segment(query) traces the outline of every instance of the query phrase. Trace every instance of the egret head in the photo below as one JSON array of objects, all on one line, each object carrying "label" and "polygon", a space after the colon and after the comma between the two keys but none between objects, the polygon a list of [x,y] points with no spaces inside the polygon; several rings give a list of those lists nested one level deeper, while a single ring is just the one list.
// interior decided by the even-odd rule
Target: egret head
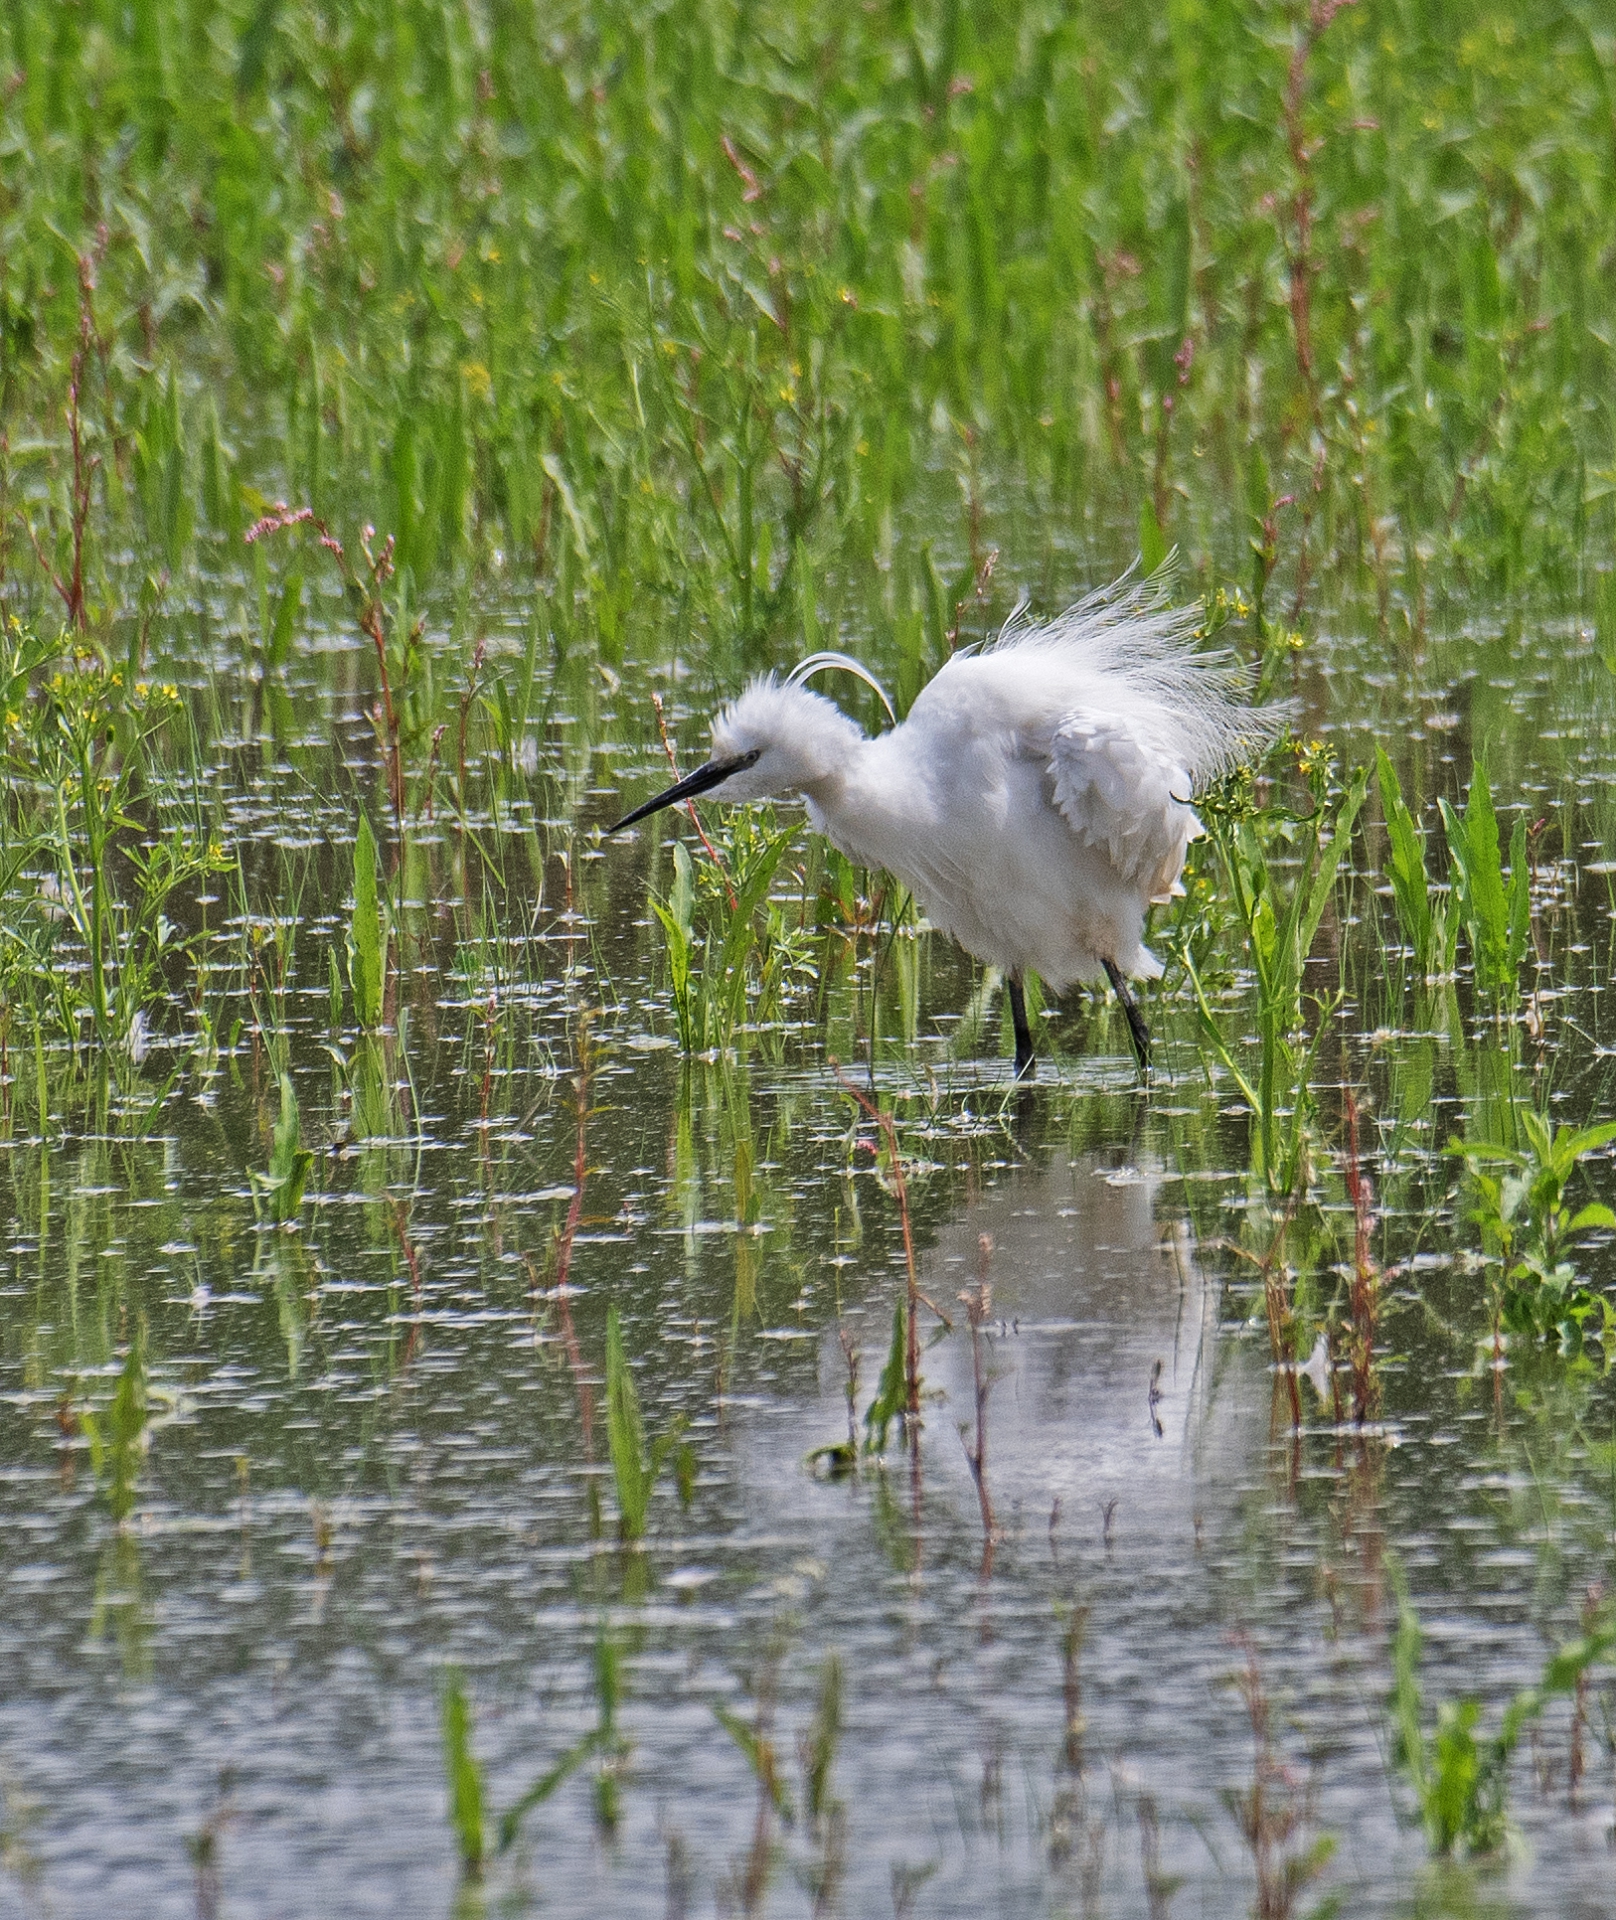
[{"label": "egret head", "polygon": [[806,689],[795,677],[783,682],[772,675],[754,680],[712,723],[712,755],[701,768],[621,819],[611,831],[626,827],[664,808],[705,792],[732,804],[809,792],[834,775],[866,736],[862,729],[831,701]]}]

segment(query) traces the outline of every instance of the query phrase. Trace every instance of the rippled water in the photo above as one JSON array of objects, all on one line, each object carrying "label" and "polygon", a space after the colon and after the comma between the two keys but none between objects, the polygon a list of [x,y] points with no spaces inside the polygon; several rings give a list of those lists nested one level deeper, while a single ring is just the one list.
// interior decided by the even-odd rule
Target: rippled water
[{"label": "rippled water", "polygon": [[[1247,1201],[1244,1122],[1226,1084],[1207,1082],[1183,1005],[1158,1007],[1162,1068],[1141,1093],[1118,1025],[1071,996],[1038,1087],[1011,1094],[994,1016],[973,1046],[957,1037],[977,977],[942,941],[905,941],[892,977],[881,1084],[901,1093],[922,1291],[954,1324],[926,1320],[923,1444],[839,1479],[807,1459],[847,1435],[847,1347],[858,1351],[857,1413],[874,1393],[904,1272],[900,1222],[866,1123],[826,1057],[857,1058],[868,949],[738,1059],[680,1062],[645,900],[647,845],[569,836],[563,796],[606,820],[620,780],[655,769],[643,737],[638,690],[591,685],[536,745],[544,780],[494,824],[520,911],[471,959],[451,926],[467,856],[452,821],[438,822],[407,888],[421,902],[391,1038],[376,1049],[329,1025],[325,953],[347,927],[341,865],[319,849],[351,820],[323,748],[243,746],[220,763],[250,862],[309,847],[285,1015],[317,1193],[296,1236],[255,1227],[247,1171],[265,1164],[275,1091],[265,1044],[249,1021],[207,1072],[188,1069],[143,1140],[85,1099],[46,1144],[16,1128],[0,1148],[9,1222],[0,1256],[1,1912],[283,1915],[491,1912],[1246,1913],[1256,1881],[1236,1809],[1254,1779],[1253,1701],[1270,1716],[1269,1795],[1336,1855],[1297,1910],[1334,1888],[1345,1912],[1616,1912],[1611,1685],[1594,1685],[1575,1789],[1570,1707],[1551,1706],[1511,1773],[1518,1842],[1501,1869],[1437,1881],[1389,1763],[1389,1638],[1404,1577],[1424,1622],[1427,1703],[1473,1692],[1493,1715],[1576,1625],[1616,1546],[1616,1413],[1607,1382],[1550,1363],[1478,1368],[1476,1286],[1446,1131],[1475,1101],[1487,1038],[1460,1020],[1423,1037],[1386,1025],[1373,952],[1346,945],[1344,1039],[1323,1077],[1365,1085],[1389,1276],[1383,1426],[1340,1432],[1309,1384],[1293,1439],[1234,1232]],[[1472,746],[1492,740],[1495,786],[1554,817],[1539,893],[1552,1045],[1520,1060],[1571,1116],[1609,1114],[1611,920],[1600,716],[1609,705],[1573,635],[1531,643],[1458,639],[1376,681],[1319,658],[1301,691],[1352,752],[1393,737],[1417,791],[1462,791]],[[495,1816],[597,1723],[601,1642],[621,1663],[619,1823],[600,1823],[592,1758],[531,1814],[482,1887],[462,1885],[447,1805],[438,1705],[446,1662],[462,1671]],[[644,1554],[617,1548],[601,1380],[608,1306],[619,1307],[650,1433],[687,1418],[694,1480],[659,1486]],[[153,1413],[128,1527],[116,1530],[77,1408],[105,1404],[129,1339],[142,1301]],[[829,1820],[807,1820],[799,1752],[832,1654],[846,1685]],[[973,1350],[958,1295],[987,1272],[985,1477],[1002,1533],[989,1553],[962,1434],[974,1418]],[[591,1064],[585,1193],[564,1291],[554,1250],[574,1189],[578,1036],[587,1023]],[[798,1819],[761,1818],[758,1780],[715,1708],[770,1737]]]}]

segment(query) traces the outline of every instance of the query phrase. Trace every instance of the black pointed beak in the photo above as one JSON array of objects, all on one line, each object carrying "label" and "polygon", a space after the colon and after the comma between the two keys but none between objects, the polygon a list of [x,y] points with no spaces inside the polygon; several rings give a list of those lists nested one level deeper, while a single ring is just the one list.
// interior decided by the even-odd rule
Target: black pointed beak
[{"label": "black pointed beak", "polygon": [[665,808],[709,791],[731,776],[753,765],[762,756],[760,749],[723,761],[710,761],[659,795],[635,809],[604,831],[614,834]]}]

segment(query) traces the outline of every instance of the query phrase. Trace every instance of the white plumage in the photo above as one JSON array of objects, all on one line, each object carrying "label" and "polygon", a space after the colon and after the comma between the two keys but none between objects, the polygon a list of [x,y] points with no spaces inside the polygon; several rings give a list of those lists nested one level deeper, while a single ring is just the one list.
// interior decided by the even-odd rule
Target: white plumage
[{"label": "white plumage", "polygon": [[1031,1064],[1020,979],[1031,968],[1054,990],[1107,975],[1123,1000],[1142,1060],[1147,1037],[1122,977],[1158,977],[1161,964],[1143,943],[1146,910],[1176,893],[1188,843],[1202,831],[1191,801],[1197,789],[1272,740],[1285,709],[1249,707],[1244,670],[1194,651],[1195,612],[1171,607],[1158,579],[1096,593],[1044,627],[1012,620],[991,646],[957,652],[923,689],[903,722],[872,738],[832,703],[800,683],[805,670],[852,662],[819,655],[788,679],[757,679],[713,720],[711,761],[688,779],[626,817],[624,826],[677,799],[715,788],[731,803],[800,793],[812,825],[852,860],[889,871],[910,889],[927,919],[1009,977],[1016,1020],[1018,1072]]}]

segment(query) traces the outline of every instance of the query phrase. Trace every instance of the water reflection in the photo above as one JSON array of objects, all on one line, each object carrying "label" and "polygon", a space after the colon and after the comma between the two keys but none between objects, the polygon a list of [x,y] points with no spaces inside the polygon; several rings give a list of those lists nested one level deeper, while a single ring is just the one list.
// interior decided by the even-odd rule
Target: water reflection
[{"label": "water reflection", "polygon": [[[767,1862],[766,1911],[937,1912],[1246,1913],[1256,1873],[1235,1807],[1254,1782],[1252,1674],[1269,1706],[1271,1760],[1341,1849],[1329,1872],[1354,1913],[1399,1912],[1391,1860],[1412,1884],[1424,1842],[1397,1827],[1384,1759],[1388,1557],[1400,1559],[1431,1620],[1427,1700],[1502,1696],[1532,1678],[1609,1554],[1609,1497],[1578,1483],[1610,1420],[1598,1383],[1471,1376],[1455,1266],[1392,1305],[1386,1422],[1401,1446],[1318,1431],[1276,1444],[1265,1342],[1245,1337],[1216,1239],[1236,1218],[1244,1183],[1221,1172],[1246,1123],[1182,1088],[1040,1087],[1000,1120],[997,1094],[962,1085],[909,1130],[921,1290],[955,1322],[926,1344],[923,1446],[836,1482],[813,1477],[804,1456],[846,1435],[844,1338],[860,1351],[859,1414],[873,1392],[904,1277],[893,1209],[843,1097],[822,1074],[679,1061],[601,1033],[587,1114],[587,1181],[569,1277],[559,1285],[579,1147],[571,1031],[557,1018],[532,1066],[490,1076],[480,1001],[463,1036],[393,1038],[296,1061],[323,1188],[298,1234],[254,1232],[240,1168],[263,1163],[275,1084],[244,1052],[165,1143],[10,1151],[13,1391],[0,1648],[21,1677],[0,1714],[0,1761],[49,1812],[35,1847],[58,1910],[78,1913],[114,1883],[156,1911],[191,1912],[200,1891],[185,1840],[218,1828],[207,1869],[225,1913],[317,1913],[360,1882],[378,1912],[450,1911],[458,1874],[445,1815],[436,1682],[445,1656],[466,1668],[492,1807],[502,1809],[599,1721],[595,1652],[607,1633],[622,1647],[620,1817],[604,1832],[586,1770],[529,1817],[521,1847],[465,1910],[648,1914],[733,1908]],[[619,1555],[599,1373],[607,1305],[623,1312],[649,1433],[687,1413],[700,1466],[688,1508],[665,1482],[643,1554]],[[797,1807],[807,1802],[798,1760],[833,1656],[846,1677],[844,1722],[819,1823],[774,1821],[760,1850],[756,1775],[714,1709],[770,1735]],[[1549,1842],[1563,1911],[1609,1874],[1593,1784],[1574,1817],[1522,1767],[1520,1818]],[[109,1411],[143,1301],[150,1315],[151,1438],[92,1459],[73,1408]],[[1382,1191],[1393,1255],[1451,1239],[1438,1172],[1419,1161]],[[982,1276],[987,1239],[985,1475],[999,1529],[990,1568],[961,1425],[975,1446],[973,1348],[958,1297]],[[1395,1139],[1426,1140],[1431,1084],[1473,1067],[1433,1040],[1380,1110]],[[1542,1778],[1564,1777],[1564,1726],[1546,1726]],[[1486,1048],[1465,1099],[1487,1108]],[[1449,1882],[1421,1910],[1466,1911]]]},{"label": "water reflection", "polygon": [[[1053,1156],[974,1195],[936,1234],[920,1271],[920,1289],[955,1322],[925,1349],[925,1423],[918,1464],[895,1445],[884,1463],[832,1484],[806,1478],[801,1456],[843,1429],[848,1339],[863,1349],[866,1375],[884,1353],[886,1301],[871,1301],[818,1335],[818,1391],[792,1404],[740,1407],[734,1417],[734,1453],[747,1462],[749,1527],[760,1539],[805,1530],[812,1539],[815,1630],[847,1648],[851,1672],[878,1680],[882,1706],[846,1763],[858,1773],[850,1872],[865,1886],[925,1869],[941,1912],[981,1894],[975,1841],[1033,1848],[1021,1892],[1095,1911],[1150,1911],[1186,1878],[1217,1911],[1234,1910],[1218,1862],[1240,1842],[1231,1829],[1200,1842],[1184,1819],[1217,1820],[1213,1777],[1240,1780],[1242,1720],[1208,1683],[1238,1665],[1216,1599],[1219,1561],[1238,1540],[1245,1500],[1267,1471],[1270,1383],[1248,1344],[1220,1338],[1219,1288],[1198,1259],[1177,1186],[1151,1152],[1128,1147]],[[985,1558],[966,1445],[975,1445],[973,1352],[960,1299],[985,1273],[992,1290],[986,1347],[986,1472],[1001,1538]],[[914,1759],[933,1830],[930,1855],[915,1859],[913,1830],[872,1831],[881,1753],[910,1740],[928,1751]],[[1030,1805],[1015,1809],[1003,1778],[1013,1755]]]},{"label": "water reflection", "polygon": [[[940,1486],[955,1487],[963,1452],[954,1439],[959,1424],[973,1419],[974,1386],[971,1351],[959,1295],[982,1273],[984,1235],[992,1304],[984,1334],[992,1386],[987,1403],[988,1473],[1003,1523],[1088,1542],[1126,1526],[1168,1536],[1191,1530],[1203,1472],[1259,1443],[1266,1426],[1255,1406],[1238,1407],[1233,1391],[1218,1395],[1216,1290],[1196,1258],[1186,1221],[1163,1197],[1163,1170],[1154,1160],[1090,1153],[1012,1178],[980,1195],[940,1232],[922,1262],[921,1289],[956,1325],[956,1334],[933,1345],[925,1356],[927,1466]],[[833,1329],[821,1337],[821,1379],[838,1395],[846,1365]]]}]

